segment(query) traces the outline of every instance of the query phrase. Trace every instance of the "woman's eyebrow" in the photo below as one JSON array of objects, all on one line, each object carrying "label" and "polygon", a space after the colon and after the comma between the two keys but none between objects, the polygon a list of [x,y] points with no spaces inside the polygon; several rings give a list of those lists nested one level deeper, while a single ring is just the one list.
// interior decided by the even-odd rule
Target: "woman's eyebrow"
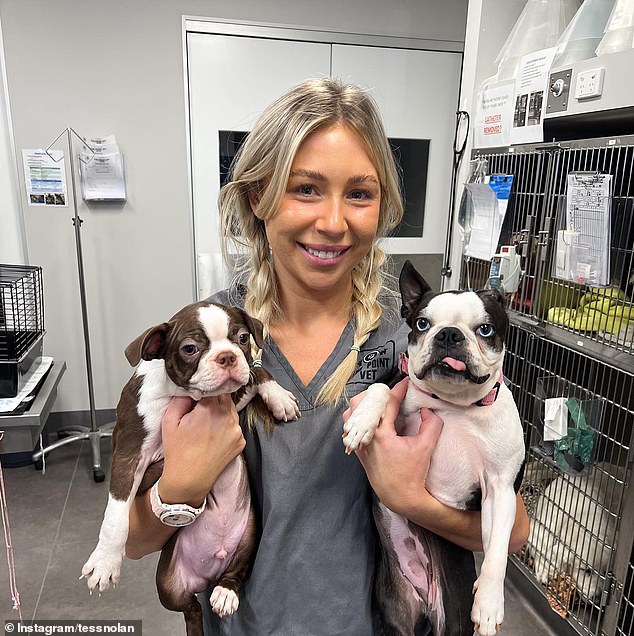
[{"label": "woman's eyebrow", "polygon": [[378,179],[373,175],[359,175],[357,176],[351,177],[348,181],[349,184],[360,184],[368,182],[371,182],[378,185],[379,183]]},{"label": "woman's eyebrow", "polygon": [[321,173],[311,170],[297,169],[290,172],[289,177],[301,177],[308,178],[313,180],[322,181],[327,181],[326,177]]}]

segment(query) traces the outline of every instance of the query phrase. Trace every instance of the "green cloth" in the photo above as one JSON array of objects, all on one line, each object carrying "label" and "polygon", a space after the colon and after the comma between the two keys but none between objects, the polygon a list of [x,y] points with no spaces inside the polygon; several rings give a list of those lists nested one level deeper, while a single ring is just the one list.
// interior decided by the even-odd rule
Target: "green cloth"
[{"label": "green cloth", "polygon": [[554,443],[554,459],[559,467],[568,472],[579,472],[591,463],[594,441],[594,432],[587,424],[585,416],[579,400],[575,398],[570,398],[565,402],[575,426],[569,426],[567,435]]}]

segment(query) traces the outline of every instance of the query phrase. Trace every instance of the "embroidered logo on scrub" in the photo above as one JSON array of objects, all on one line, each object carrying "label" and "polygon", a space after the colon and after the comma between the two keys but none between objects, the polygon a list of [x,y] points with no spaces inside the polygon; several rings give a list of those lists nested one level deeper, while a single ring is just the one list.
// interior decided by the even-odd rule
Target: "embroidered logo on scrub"
[{"label": "embroidered logo on scrub", "polygon": [[362,349],[359,353],[355,372],[348,384],[359,384],[368,385],[385,380],[393,376],[396,370],[397,364],[395,357],[395,341],[388,341],[381,347],[369,349]]}]

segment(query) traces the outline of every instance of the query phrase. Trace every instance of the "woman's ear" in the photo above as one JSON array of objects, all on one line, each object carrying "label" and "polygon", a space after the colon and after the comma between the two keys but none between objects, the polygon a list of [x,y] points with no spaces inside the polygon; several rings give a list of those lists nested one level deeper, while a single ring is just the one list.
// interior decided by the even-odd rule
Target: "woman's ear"
[{"label": "woman's ear", "polygon": [[260,199],[259,192],[253,189],[248,192],[248,198],[251,209],[253,213],[256,217],[260,218],[258,212],[259,207],[260,203]]}]

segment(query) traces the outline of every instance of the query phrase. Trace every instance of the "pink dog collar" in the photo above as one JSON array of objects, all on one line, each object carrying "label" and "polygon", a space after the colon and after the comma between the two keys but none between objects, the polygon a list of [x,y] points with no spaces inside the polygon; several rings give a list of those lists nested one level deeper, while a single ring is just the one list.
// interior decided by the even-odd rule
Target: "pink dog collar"
[{"label": "pink dog collar", "polygon": [[[499,378],[488,394],[473,404],[475,406],[490,406],[495,402],[498,396],[500,388],[504,381],[503,374],[504,373],[500,372]],[[404,353],[399,353],[399,370],[405,375],[409,375],[408,370],[408,356]],[[422,389],[412,382],[410,381],[411,385],[417,390],[435,399],[441,399],[436,395]]]}]

